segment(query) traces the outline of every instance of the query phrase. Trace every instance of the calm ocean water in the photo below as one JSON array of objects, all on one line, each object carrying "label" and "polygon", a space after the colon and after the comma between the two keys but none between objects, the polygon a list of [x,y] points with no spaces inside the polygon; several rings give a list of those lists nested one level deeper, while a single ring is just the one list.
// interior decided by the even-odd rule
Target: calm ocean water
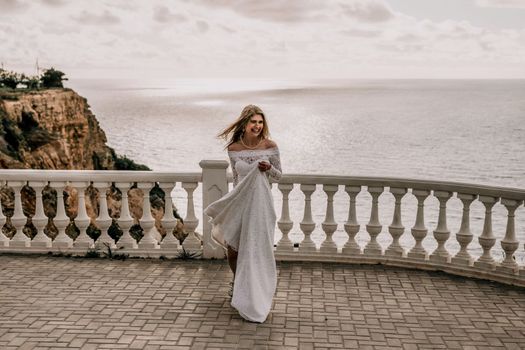
[{"label": "calm ocean water", "polygon": [[[117,151],[155,170],[180,172],[200,170],[198,164],[201,159],[227,159],[222,143],[214,137],[223,128],[235,119],[245,104],[257,104],[266,112],[273,140],[279,144],[284,173],[299,173],[417,178],[525,188],[525,80],[396,80],[354,81],[231,81],[191,80],[151,82],[84,80],[71,81],[69,85],[86,98],[107,136],[109,145]],[[299,189],[293,189],[292,216],[296,224],[292,232],[297,241],[302,237],[297,223],[302,219],[302,198]],[[449,228],[454,234],[459,228],[461,202],[454,197],[450,202]],[[336,196],[336,219],[340,224],[347,220],[347,194],[340,190]],[[476,235],[480,234],[483,221],[483,208],[479,202],[472,205],[472,231]],[[415,200],[407,194],[403,219],[407,229],[413,226],[415,215]],[[499,204],[495,209],[494,232],[502,238],[505,230],[505,209]],[[314,214],[319,225],[324,219],[324,194],[319,187],[314,198]],[[364,191],[360,196],[358,216],[363,227],[368,222],[370,206]],[[437,221],[437,199],[428,198],[427,225],[431,233]],[[525,235],[525,214],[522,206],[517,212],[517,233],[522,240]],[[381,221],[386,226],[391,222],[393,206],[381,207]],[[341,245],[346,238],[341,224],[334,236]],[[383,245],[390,243],[386,227],[379,237]],[[184,213],[183,195],[177,192],[176,203]],[[403,242],[410,247],[414,240],[406,233]],[[435,247],[435,242],[430,238],[424,243],[430,248]],[[391,195],[383,194],[381,200],[389,204]],[[319,228],[314,235],[318,241],[323,235]],[[359,234],[358,240],[365,243],[367,234]],[[479,252],[479,247],[474,242],[471,249]],[[452,250],[458,247],[454,242],[450,242]]]}]

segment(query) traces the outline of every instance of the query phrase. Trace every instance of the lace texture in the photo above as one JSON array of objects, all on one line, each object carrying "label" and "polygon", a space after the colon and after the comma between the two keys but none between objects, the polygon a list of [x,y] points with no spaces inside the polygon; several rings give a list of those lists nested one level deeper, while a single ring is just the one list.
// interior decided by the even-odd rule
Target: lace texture
[{"label": "lace texture", "polygon": [[[270,185],[268,181],[268,177],[278,180],[281,176],[281,169],[278,148],[263,150],[229,152],[234,176],[234,189],[221,198],[207,207],[204,212],[211,217],[212,231],[212,237],[223,246],[229,245],[238,252],[238,258],[232,299],[231,305],[236,308],[242,317],[253,322],[264,322],[269,314],[276,288],[276,266],[273,252],[274,236],[276,217]],[[272,164],[271,169],[264,173],[259,170],[257,165],[259,160],[265,160]]]},{"label": "lace texture", "polygon": [[251,165],[256,162],[263,161],[269,162],[272,166],[266,173],[268,177],[276,181],[280,179],[282,174],[279,149],[275,147],[270,149],[258,150],[229,151],[228,153],[232,170],[234,187],[246,176],[251,169]]}]

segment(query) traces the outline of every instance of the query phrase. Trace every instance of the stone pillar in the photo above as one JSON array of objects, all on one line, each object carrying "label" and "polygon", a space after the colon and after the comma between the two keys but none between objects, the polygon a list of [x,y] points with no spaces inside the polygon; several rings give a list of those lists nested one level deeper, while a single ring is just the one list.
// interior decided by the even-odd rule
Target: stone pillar
[{"label": "stone pillar", "polygon": [[439,214],[437,226],[433,233],[434,237],[439,245],[435,250],[430,256],[430,260],[442,263],[446,263],[450,262],[450,255],[445,246],[446,241],[450,238],[450,232],[447,227],[447,223],[446,204],[452,195],[452,192],[442,191],[434,191],[434,196],[438,198],[440,204],[439,207]]},{"label": "stone pillar", "polygon": [[427,253],[422,244],[423,239],[425,238],[428,232],[427,228],[425,227],[424,208],[424,202],[430,194],[429,190],[412,189],[412,194],[417,198],[418,204],[415,225],[411,228],[411,233],[414,238],[416,242],[414,247],[408,252],[407,256],[410,258],[425,260],[427,256]]},{"label": "stone pillar", "polygon": [[495,245],[496,239],[493,233],[492,228],[492,209],[496,202],[497,203],[499,199],[495,197],[485,196],[480,196],[479,199],[485,206],[485,213],[484,224],[482,234],[478,239],[478,241],[481,246],[483,250],[483,254],[478,260],[474,262],[474,266],[489,270],[493,270],[497,264],[491,254],[491,249]]},{"label": "stone pillar", "polygon": [[299,252],[316,252],[317,248],[311,238],[311,234],[315,228],[315,223],[312,218],[311,201],[311,196],[316,188],[316,184],[301,184],[300,187],[301,190],[305,196],[304,216],[300,223],[300,227],[305,236],[299,247]]},{"label": "stone pillar", "polygon": [[136,241],[131,235],[129,230],[133,225],[134,220],[130,213],[128,192],[132,185],[132,182],[116,182],[114,186],[118,187],[122,195],[120,215],[119,219],[117,221],[119,226],[123,232],[122,236],[120,238],[116,244],[117,248],[128,249],[137,249],[138,246]]},{"label": "stone pillar", "polygon": [[471,266],[473,262],[472,256],[467,251],[468,246],[473,239],[473,235],[470,230],[470,206],[473,200],[477,199],[477,195],[470,194],[458,193],[457,196],[463,203],[463,209],[461,225],[459,232],[456,234],[456,238],[460,245],[460,250],[451,260],[452,263],[462,265]]},{"label": "stone pillar", "polygon": [[405,229],[402,223],[401,212],[401,203],[402,199],[407,192],[407,188],[390,188],[390,192],[392,193],[395,198],[395,206],[392,223],[389,227],[389,232],[392,236],[393,240],[392,244],[388,247],[386,251],[386,255],[397,257],[402,257],[405,253],[403,248],[398,241],[403,234]]},{"label": "stone pillar", "polygon": [[52,242],[50,238],[44,233],[44,229],[48,222],[48,217],[45,215],[43,206],[42,191],[47,183],[43,181],[29,181],[28,185],[34,189],[35,193],[35,213],[31,220],[37,231],[36,235],[31,242],[31,247],[36,248],[51,248]]},{"label": "stone pillar", "polygon": [[[201,167],[203,176],[202,181],[202,204],[203,212],[202,216],[203,228],[203,258],[209,259],[214,258],[220,259],[225,258],[225,250],[212,239],[211,232],[212,226],[210,222],[210,217],[204,214],[204,210],[209,205],[222,197],[228,193],[228,186],[226,169],[230,166],[227,161],[221,160],[204,160],[199,163]],[[200,249],[200,240],[191,232],[194,249]],[[190,208],[190,204],[188,201],[188,215]],[[185,228],[187,223],[185,218]],[[191,205],[193,208],[193,201]]]},{"label": "stone pillar", "polygon": [[69,184],[77,189],[78,197],[78,208],[77,215],[74,221],[80,232],[77,238],[73,241],[73,246],[77,248],[85,248],[86,250],[94,247],[94,240],[87,235],[87,229],[91,221],[90,217],[88,216],[86,208],[85,193],[86,188],[89,186],[89,182],[72,182]]},{"label": "stone pillar", "polygon": [[16,228],[16,232],[9,243],[9,247],[14,247],[25,248],[30,246],[30,238],[23,233],[23,229],[27,221],[27,217],[24,215],[22,206],[21,197],[21,190],[26,183],[25,181],[9,181],[9,186],[13,189],[15,197],[14,210],[13,216],[11,217],[11,221],[12,225]]},{"label": "stone pillar", "polygon": [[67,248],[71,248],[73,244],[73,240],[66,234],[65,230],[70,222],[70,218],[66,214],[65,209],[65,205],[63,197],[63,193],[64,189],[67,184],[66,182],[59,182],[51,181],[50,186],[56,190],[57,196],[57,208],[56,215],[53,219],[54,224],[58,230],[58,234],[55,238],[52,243],[52,247],[58,249]]},{"label": "stone pillar", "polygon": [[100,249],[116,249],[116,245],[114,239],[109,236],[108,230],[112,223],[112,219],[109,215],[107,203],[107,191],[111,186],[111,182],[94,182],[93,187],[97,189],[99,194],[99,214],[96,220],[96,224],[101,231],[101,234],[95,242],[95,246]]},{"label": "stone pillar", "polygon": [[177,224],[177,220],[173,213],[173,206],[171,194],[172,191],[175,186],[175,182],[171,182],[167,183],[159,183],[159,187],[163,190],[165,202],[164,213],[162,220],[162,225],[166,232],[166,233],[160,245],[162,249],[177,251],[180,249],[180,245],[178,239],[174,236],[173,231]]},{"label": "stone pillar", "polygon": [[383,193],[384,189],[383,187],[368,187],[368,191],[372,196],[372,202],[371,213],[369,222],[366,226],[366,229],[370,236],[370,240],[367,244],[364,249],[364,254],[369,255],[382,255],[382,249],[377,241],[377,237],[380,233],[382,229],[382,226],[379,220],[378,197]]},{"label": "stone pillar", "polygon": [[183,242],[183,248],[189,251],[194,252],[202,251],[202,244],[201,240],[197,235],[195,231],[198,225],[199,221],[195,215],[195,210],[194,203],[193,194],[195,190],[198,186],[198,182],[183,182],[182,186],[185,190],[187,194],[187,211],[186,216],[184,220],[184,226],[187,236]]},{"label": "stone pillar", "polygon": [[347,221],[344,225],[345,231],[349,237],[342,250],[342,254],[352,255],[356,255],[361,254],[361,250],[360,246],[356,243],[355,237],[360,230],[360,226],[357,221],[356,208],[356,199],[357,195],[361,192],[361,186],[345,186],[345,190],[349,196],[349,212]]},{"label": "stone pillar", "polygon": [[333,202],[333,198],[338,189],[338,185],[323,185],[323,189],[327,196],[327,203],[325,219],[322,224],[322,228],[326,235],[326,239],[322,243],[320,248],[320,252],[332,254],[337,254],[337,246],[333,240],[332,235],[336,230],[338,225],[335,221],[334,216]]},{"label": "stone pillar", "polygon": [[506,208],[508,213],[507,218],[506,233],[504,238],[501,242],[501,246],[505,253],[505,257],[500,266],[498,270],[505,273],[513,274],[517,273],[519,267],[515,260],[514,253],[519,247],[519,242],[516,237],[515,230],[515,211],[522,203],[522,201],[515,200],[511,199],[502,198],[501,202]]},{"label": "stone pillar", "polygon": [[289,213],[289,194],[293,188],[293,184],[283,184],[279,183],[277,188],[281,191],[283,200],[282,201],[282,206],[281,217],[278,222],[278,226],[283,235],[280,241],[278,242],[276,250],[279,251],[293,251],[293,242],[290,240],[288,235],[291,230],[293,226]]},{"label": "stone pillar", "polygon": [[160,236],[155,226],[155,220],[151,213],[150,194],[150,190],[153,188],[154,184],[150,182],[141,182],[137,184],[138,188],[142,190],[143,194],[143,215],[139,221],[144,233],[143,237],[138,244],[138,248],[146,250],[160,248],[156,237]]}]

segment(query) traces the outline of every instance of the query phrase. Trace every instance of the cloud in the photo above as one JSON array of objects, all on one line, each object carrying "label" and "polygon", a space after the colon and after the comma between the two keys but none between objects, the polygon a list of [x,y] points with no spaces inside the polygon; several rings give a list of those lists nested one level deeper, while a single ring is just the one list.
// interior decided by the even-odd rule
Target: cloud
[{"label": "cloud", "polygon": [[112,25],[120,23],[120,19],[112,14],[107,10],[102,14],[94,14],[84,10],[79,16],[71,17],[75,20],[83,24],[96,25]]},{"label": "cloud", "polygon": [[525,9],[525,0],[476,0],[475,3],[477,6],[482,7],[505,8],[521,8]]},{"label": "cloud", "polygon": [[256,0],[196,0],[195,2],[209,7],[222,8],[226,8],[243,16],[266,21],[281,22],[301,22],[318,18],[318,13],[324,9],[323,2],[312,0],[290,0],[286,1],[276,0],[268,0],[264,1]]},{"label": "cloud", "polygon": [[188,20],[187,19],[184,15],[175,13],[172,13],[170,9],[168,7],[164,6],[159,6],[154,9],[154,13],[153,16],[154,20],[160,23],[180,22],[184,22]]},{"label": "cloud", "polygon": [[374,22],[374,23],[387,21],[393,18],[394,16],[392,12],[388,6],[381,2],[373,1],[352,1],[354,2],[342,3],[341,2],[340,6],[344,14],[350,17],[358,20],[364,22]]},{"label": "cloud", "polygon": [[28,6],[25,2],[17,0],[0,0],[0,15],[2,14],[6,14],[6,13],[19,11],[24,9]]},{"label": "cloud", "polygon": [[234,29],[228,26],[227,26],[220,24],[217,26],[226,32],[231,34],[236,33],[237,33],[237,30]]},{"label": "cloud", "polygon": [[376,30],[362,29],[354,28],[352,29],[348,29],[340,31],[340,33],[346,36],[355,37],[361,37],[368,38],[377,37],[381,35],[381,31]]},{"label": "cloud", "polygon": [[41,2],[45,5],[47,5],[53,7],[60,7],[67,4],[66,3],[65,0],[41,0]]},{"label": "cloud", "polygon": [[199,20],[196,23],[197,27],[199,31],[199,32],[204,33],[208,31],[209,29],[209,25],[205,21]]}]

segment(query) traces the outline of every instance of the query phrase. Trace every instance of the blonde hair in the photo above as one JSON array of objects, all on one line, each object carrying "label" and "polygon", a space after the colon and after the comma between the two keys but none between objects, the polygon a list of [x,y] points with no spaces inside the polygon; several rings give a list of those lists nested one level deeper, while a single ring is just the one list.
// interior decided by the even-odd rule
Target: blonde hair
[{"label": "blonde hair", "polygon": [[263,128],[258,138],[267,139],[270,135],[269,130],[265,116],[262,110],[258,106],[254,105],[249,105],[244,107],[240,115],[235,122],[230,125],[217,135],[219,136],[217,137],[225,139],[227,143],[226,148],[231,145],[240,140],[244,133],[245,128],[248,123],[253,116],[257,115],[261,115],[263,119]]}]

